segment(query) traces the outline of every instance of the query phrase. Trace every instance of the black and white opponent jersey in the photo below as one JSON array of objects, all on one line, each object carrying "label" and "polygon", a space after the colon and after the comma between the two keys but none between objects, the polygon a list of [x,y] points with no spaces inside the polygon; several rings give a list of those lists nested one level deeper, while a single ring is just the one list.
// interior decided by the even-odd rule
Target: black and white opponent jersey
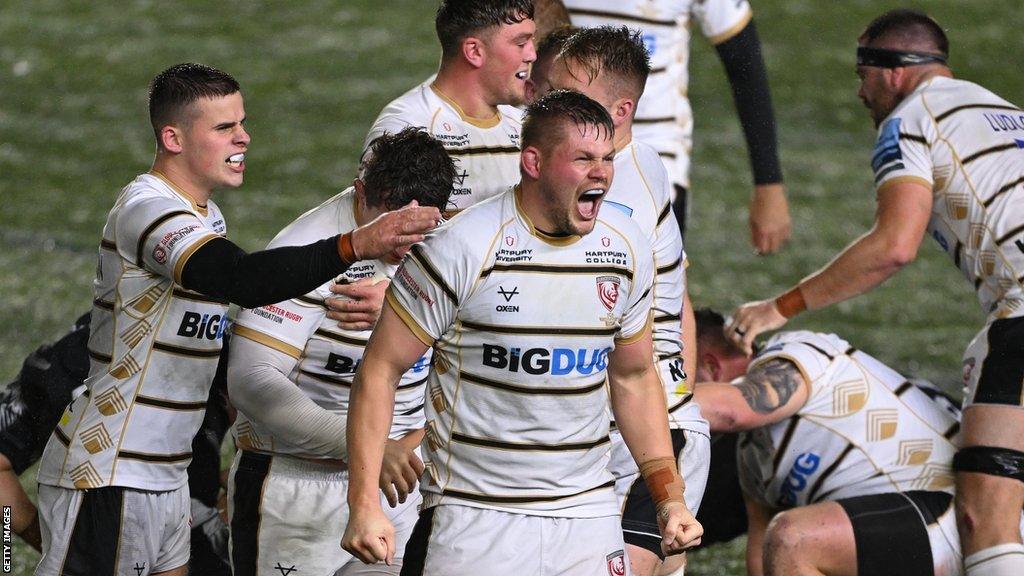
[{"label": "black and white opponent jersey", "polygon": [[[361,362],[370,331],[343,330],[327,314],[325,298],[339,297],[329,291],[329,282],[301,297],[254,309],[242,309],[233,326],[234,335],[255,341],[290,356],[297,361],[287,377],[321,408],[347,416],[352,380]],[[354,188],[350,188],[296,219],[272,240],[268,248],[303,245],[357,228],[356,212],[358,208]],[[424,388],[429,362],[429,352],[402,376],[396,395],[391,437],[396,438],[423,427]],[[240,411],[232,430],[238,446],[249,450],[306,457],[317,457],[277,439],[260,424],[259,414],[247,415]],[[398,266],[376,260],[357,262],[335,280],[347,284],[366,278],[389,279]]]},{"label": "black and white opponent jersey", "polygon": [[877,190],[904,181],[918,182],[933,190],[933,206],[928,230],[976,290],[982,307],[993,319],[1024,316],[1024,147],[1024,111],[982,87],[970,82],[944,77],[934,77],[921,85],[899,105],[881,125],[872,160]]},{"label": "black and white opponent jersey", "polygon": [[455,504],[545,516],[594,517],[619,514],[609,470],[609,397],[606,376],[608,355],[618,343],[636,341],[649,326],[654,266],[649,243],[636,224],[618,210],[601,210],[593,232],[585,236],[553,238],[536,230],[519,205],[517,188],[458,215],[412,249],[386,295],[389,303],[423,342],[434,347],[433,363],[428,380],[424,458],[426,469],[421,482],[425,506]]},{"label": "black and white opponent jersey", "polygon": [[204,418],[209,391],[218,363],[228,303],[184,289],[180,284],[182,271],[190,256],[205,243],[227,233],[224,219],[212,200],[202,208],[158,172],[141,175],[123,189],[107,218],[100,246],[88,349],[91,360],[86,392],[73,401],[62,416],[45,449],[38,474],[39,483],[78,489],[119,486],[158,491],[175,489],[187,483],[186,469],[191,459],[191,443]]},{"label": "black and white opponent jersey", "polygon": [[724,42],[744,29],[753,16],[748,0],[563,0],[574,26],[625,25],[641,31],[645,44],[651,55],[651,72],[643,95],[639,102],[633,128],[634,137],[653,146],[663,158],[672,182],[688,186],[689,160],[692,144],[693,115],[688,98],[688,71],[690,27],[696,21],[703,35],[713,44]]},{"label": "black and white opponent jersey", "polygon": [[778,333],[770,339],[751,364],[751,368],[777,358],[793,361],[809,385],[809,398],[795,415],[776,424],[744,432],[738,443],[740,483],[747,495],[773,508],[783,509],[868,494],[916,490],[953,492],[952,460],[959,428],[959,408],[939,390],[925,383],[913,383],[867,354],[857,350],[836,335],[799,331]]},{"label": "black and white opponent jersey", "polygon": [[441,142],[455,162],[457,176],[445,213],[455,213],[485,199],[504,192],[520,180],[519,162],[522,110],[511,106],[499,106],[497,111],[491,118],[475,118],[467,116],[456,103],[436,89],[432,78],[407,92],[387,105],[374,122],[363,145],[366,150],[372,141],[385,133],[396,133],[408,127],[421,127]]},{"label": "black and white opponent jersey", "polygon": [[647,237],[652,247],[656,268],[653,298],[653,336],[658,372],[666,392],[670,416],[670,427],[693,426],[694,421],[701,421],[703,430],[707,431],[697,404],[689,401],[692,396],[682,363],[681,314],[686,283],[685,269],[687,262],[679,230],[671,211],[671,188],[666,171],[657,153],[651,146],[633,140],[616,154],[614,161],[614,177],[610,188],[602,204],[602,211],[617,209],[628,215],[636,222]]}]

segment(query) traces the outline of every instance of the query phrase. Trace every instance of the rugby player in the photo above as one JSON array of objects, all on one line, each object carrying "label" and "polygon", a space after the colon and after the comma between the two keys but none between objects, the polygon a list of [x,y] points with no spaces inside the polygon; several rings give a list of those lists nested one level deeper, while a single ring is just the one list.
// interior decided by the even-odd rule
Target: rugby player
[{"label": "rugby player", "polygon": [[157,147],[152,169],[125,186],[108,216],[100,244],[89,344],[90,372],[85,391],[67,408],[46,445],[38,472],[40,517],[43,555],[35,572],[39,575],[121,573],[184,575],[189,556],[189,496],[186,473],[192,439],[201,424],[219,355],[229,301],[252,308],[305,293],[364,258],[375,258],[422,239],[422,233],[434,227],[441,214],[436,208],[411,206],[388,214],[359,229],[303,246],[278,248],[248,255],[225,237],[225,220],[210,195],[217,189],[241,186],[250,138],[244,127],[245,110],[238,84],[231,76],[202,64],[178,64],[158,74],[150,84],[149,109]]},{"label": "rugby player", "polygon": [[714,45],[727,73],[745,138],[753,172],[754,188],[750,199],[749,216],[751,241],[756,251],[764,255],[778,250],[790,236],[790,219],[778,154],[775,124],[767,78],[758,35],[747,0],[680,0],[666,1],[634,0],[563,0],[575,26],[626,25],[640,30],[651,53],[652,69],[645,96],[638,105],[634,132],[638,139],[651,145],[661,154],[674,188],[675,200],[673,208],[684,238],[688,215],[689,175],[693,120],[687,93],[690,26],[698,23],[703,35]]},{"label": "rugby player", "polygon": [[[695,334],[692,311],[686,296],[686,260],[678,227],[671,217],[670,187],[665,169],[654,149],[632,138],[632,124],[637,102],[641,97],[649,70],[648,54],[640,34],[625,27],[603,27],[582,29],[567,38],[545,76],[552,89],[575,89],[604,105],[614,124],[614,179],[602,203],[603,210],[617,209],[631,217],[646,235],[653,249],[656,268],[653,305],[654,317],[653,335],[655,358],[659,377],[666,392],[673,446],[687,489],[687,506],[694,513],[698,511],[707,478],[710,453],[707,422],[701,417],[699,407],[692,401],[683,367],[692,368],[695,358]],[[652,573],[660,559],[664,558],[654,509],[635,463],[617,430],[612,430],[612,471],[616,478],[616,493],[623,502],[623,530],[634,575],[645,576]],[[688,337],[683,339],[684,326]]]},{"label": "rugby player", "polygon": [[819,574],[861,576],[882,574],[951,576],[960,573],[961,558],[953,508],[953,476],[951,467],[960,425],[957,405],[932,384],[912,382],[834,334],[799,331],[776,333],[753,357],[733,345],[723,334],[724,318],[704,308],[698,311],[698,385],[693,393],[715,432],[743,432],[738,443],[739,477],[747,507],[748,525],[747,565],[749,574],[788,575]]},{"label": "rugby player", "polygon": [[[346,457],[345,424],[352,378],[362,360],[363,349],[370,334],[368,330],[341,330],[326,317],[325,298],[332,296],[325,284],[302,297],[239,312],[228,370],[229,395],[239,412],[233,431],[238,447],[230,475],[232,564],[235,575],[278,575],[282,565],[301,574],[343,575],[381,573],[381,566],[368,566],[353,559],[338,546],[348,515],[345,497],[348,479],[343,463]],[[346,232],[415,200],[422,206],[445,207],[456,168],[440,143],[417,128],[408,128],[395,135],[387,134],[374,141],[353,186],[292,222],[268,246],[272,247],[302,244],[313,238]],[[398,529],[395,561],[385,572],[399,574],[403,548],[417,517],[418,492],[413,491],[423,465],[413,451],[422,440],[424,389],[430,354],[423,356],[402,376],[388,441],[388,461],[382,482],[393,505],[401,504],[388,514]],[[392,276],[402,255],[396,254],[380,260],[361,261],[348,268],[339,281],[380,280]]]},{"label": "rugby player", "polygon": [[[613,123],[603,106],[576,92],[556,90],[529,106],[524,120],[521,185],[458,216],[412,250],[389,289],[385,307],[356,376],[348,425],[351,517],[342,545],[362,560],[391,562],[395,551],[394,531],[381,507],[376,484],[399,376],[432,346],[435,355],[428,380],[424,452],[423,509],[406,549],[403,574],[475,574],[485,567],[494,573],[623,574],[628,572],[613,478],[609,471],[609,399],[619,429],[648,484],[662,531],[664,550],[674,554],[699,541],[700,528],[686,507],[669,435],[664,392],[653,363],[650,310],[654,276],[652,249],[638,226],[616,209],[598,212],[614,173]],[[614,255],[615,263],[587,262],[600,255]]]},{"label": "rugby player", "polygon": [[857,74],[862,79],[858,94],[880,130],[872,159],[877,199],[875,225],[826,266],[777,298],[741,305],[729,327],[731,337],[748,351],[755,335],[779,327],[802,310],[823,308],[873,289],[915,258],[926,232],[936,239],[975,289],[989,320],[964,352],[966,389],[961,450],[953,463],[957,473],[957,515],[967,574],[1024,574],[1024,551],[1016,517],[1024,503],[1024,399],[1024,181],[1024,117],[1018,107],[974,83],[955,79],[947,63],[948,41],[941,27],[923,12],[896,9],[875,19],[859,38]]}]

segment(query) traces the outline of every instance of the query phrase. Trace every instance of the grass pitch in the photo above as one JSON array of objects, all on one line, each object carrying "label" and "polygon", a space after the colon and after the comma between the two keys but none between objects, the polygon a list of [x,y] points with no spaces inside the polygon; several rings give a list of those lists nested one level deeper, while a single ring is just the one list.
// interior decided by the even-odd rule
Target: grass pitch
[{"label": "grass pitch", "polygon": [[[0,379],[12,379],[25,355],[41,342],[57,338],[91,302],[90,288],[100,230],[117,191],[151,163],[153,144],[145,107],[147,81],[161,68],[192,59],[232,72],[243,86],[252,138],[245,187],[215,196],[228,218],[231,238],[247,249],[259,249],[288,221],[349,184],[366,130],[383,104],[433,73],[438,57],[432,22],[434,3],[421,0],[271,2],[96,2],[39,0],[0,3],[0,264],[6,272],[0,282]],[[769,69],[794,222],[794,237],[782,255],[755,257],[746,238],[746,203],[751,187],[745,150],[726,80],[712,48],[699,38],[693,42],[691,95],[697,124],[692,178],[695,202],[692,231],[687,240],[693,301],[728,311],[741,301],[772,296],[818,268],[871,224],[874,202],[869,166],[874,130],[856,94],[853,57],[856,36],[872,17],[895,5],[880,1],[755,0],[755,13]],[[796,319],[790,327],[834,331],[903,371],[935,380],[956,392],[961,351],[984,319],[971,289],[939,251],[924,246],[917,262],[871,295]],[[947,29],[953,45],[951,62],[958,76],[977,81],[1018,104],[1024,103],[1024,82],[1013,55],[1020,53],[1024,17],[1013,0],[935,0],[912,3],[932,13]],[[743,574],[741,542],[695,554],[688,575]],[[13,573],[30,574],[37,555],[16,542]]]}]

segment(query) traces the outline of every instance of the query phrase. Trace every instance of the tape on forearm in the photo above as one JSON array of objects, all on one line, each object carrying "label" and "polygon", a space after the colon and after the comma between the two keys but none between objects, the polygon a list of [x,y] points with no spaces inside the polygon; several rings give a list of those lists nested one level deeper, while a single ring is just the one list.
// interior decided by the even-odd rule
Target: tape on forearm
[{"label": "tape on forearm", "polygon": [[355,252],[352,240],[352,231],[339,235],[337,244],[339,254],[344,262],[349,265],[353,264],[359,260]]},{"label": "tape on forearm", "polygon": [[685,487],[684,482],[678,471],[675,459],[671,457],[650,459],[639,465],[640,474],[644,479],[656,508],[660,508],[664,503],[675,502],[685,503],[683,495]]},{"label": "tape on forearm", "polygon": [[787,319],[792,317],[807,309],[807,305],[802,292],[798,285],[775,299],[775,304],[779,312]]}]

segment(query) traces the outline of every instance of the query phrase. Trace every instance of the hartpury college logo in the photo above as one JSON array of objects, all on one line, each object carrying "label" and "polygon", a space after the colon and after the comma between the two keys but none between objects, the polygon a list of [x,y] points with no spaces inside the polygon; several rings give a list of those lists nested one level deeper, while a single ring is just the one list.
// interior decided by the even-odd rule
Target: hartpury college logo
[{"label": "hartpury college logo", "polygon": [[601,276],[596,279],[597,293],[602,304],[610,311],[613,309],[617,301],[619,294],[620,279],[616,276]]}]

